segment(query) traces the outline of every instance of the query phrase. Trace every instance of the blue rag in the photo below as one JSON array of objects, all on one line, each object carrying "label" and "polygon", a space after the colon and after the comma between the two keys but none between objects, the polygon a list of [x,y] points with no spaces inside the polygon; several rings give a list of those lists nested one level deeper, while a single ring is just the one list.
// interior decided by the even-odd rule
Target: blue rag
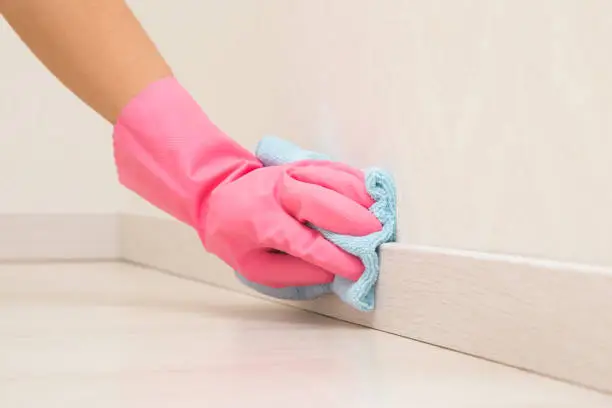
[{"label": "blue rag", "polygon": [[[343,301],[361,311],[370,311],[374,309],[375,303],[375,287],[379,274],[379,262],[378,249],[381,244],[394,241],[396,236],[396,190],[394,180],[388,172],[377,168],[370,168],[364,171],[367,191],[375,202],[369,209],[378,219],[382,225],[382,230],[366,236],[356,236],[342,235],[310,225],[320,232],[324,237],[344,250],[360,258],[365,267],[362,275],[355,283],[340,276],[335,277],[332,283],[318,285],[295,287],[273,288],[257,284],[249,281],[237,273],[238,279],[247,286],[261,293],[272,297],[291,300],[310,300],[328,293],[334,293]],[[265,137],[260,142],[256,151],[257,158],[266,166],[280,165],[303,160],[331,160],[327,156],[303,149],[292,143],[276,137]]]}]

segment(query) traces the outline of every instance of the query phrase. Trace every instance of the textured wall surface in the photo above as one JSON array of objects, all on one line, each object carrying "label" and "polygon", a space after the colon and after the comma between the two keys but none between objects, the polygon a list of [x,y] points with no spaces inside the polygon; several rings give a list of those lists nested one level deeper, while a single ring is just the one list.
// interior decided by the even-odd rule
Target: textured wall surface
[{"label": "textured wall surface", "polygon": [[[575,1],[478,0],[470,1],[391,0],[354,2],[348,0],[190,1],[174,3],[133,0],[132,5],[183,81],[215,121],[231,135],[251,148],[262,134],[275,133],[336,156],[357,166],[382,165],[394,171],[399,185],[400,241],[407,243],[526,255],[612,266],[612,190],[609,185],[612,166],[612,56],[608,44],[612,34],[612,3],[603,0]],[[129,213],[161,215],[133,196],[125,207]]]},{"label": "textured wall surface", "polygon": [[4,20],[0,18],[0,73],[0,168],[0,214],[97,213],[114,213],[120,209],[121,191],[117,182],[112,158],[111,127],[59,83],[27,49]]}]

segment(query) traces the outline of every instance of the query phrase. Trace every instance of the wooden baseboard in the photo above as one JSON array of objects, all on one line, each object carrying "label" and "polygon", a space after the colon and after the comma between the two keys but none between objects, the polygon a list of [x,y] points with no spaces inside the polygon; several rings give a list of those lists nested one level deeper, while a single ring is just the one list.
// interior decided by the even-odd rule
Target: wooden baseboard
[{"label": "wooden baseboard", "polygon": [[0,261],[86,260],[97,259],[115,259],[119,257],[118,219],[117,214],[0,214]]},{"label": "wooden baseboard", "polygon": [[[331,296],[310,302],[282,302],[325,315],[440,346],[612,393],[612,269],[552,262],[518,257],[390,244],[382,249],[381,277],[377,289],[377,308],[372,314],[356,312]],[[232,273],[222,262],[204,252],[195,232],[183,225],[171,220],[123,214],[120,224],[122,238],[121,253],[125,259],[193,279],[259,296],[237,282]]]},{"label": "wooden baseboard", "polygon": [[[372,314],[357,312],[330,296],[310,302],[281,302],[321,314],[455,350],[612,393],[612,269],[508,256],[442,249],[389,245],[382,249],[381,277],[377,290],[377,308]],[[239,283],[225,264],[204,252],[196,234],[189,228],[172,220],[132,215],[96,214],[45,214],[29,215],[1,214],[0,219],[0,261],[123,259],[170,272],[188,278],[262,297]]]}]

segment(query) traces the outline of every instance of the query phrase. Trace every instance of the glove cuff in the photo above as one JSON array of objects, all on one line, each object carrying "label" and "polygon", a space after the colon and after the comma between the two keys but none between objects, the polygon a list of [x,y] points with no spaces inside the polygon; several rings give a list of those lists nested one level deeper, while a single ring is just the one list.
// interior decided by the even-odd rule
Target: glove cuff
[{"label": "glove cuff", "polygon": [[114,155],[119,181],[125,186],[155,206],[187,224],[198,227],[201,219],[205,216],[208,197],[218,185],[232,181],[262,166],[255,156],[226,135],[211,122],[197,103],[173,76],[152,83],[129,102],[121,112],[113,131]]}]

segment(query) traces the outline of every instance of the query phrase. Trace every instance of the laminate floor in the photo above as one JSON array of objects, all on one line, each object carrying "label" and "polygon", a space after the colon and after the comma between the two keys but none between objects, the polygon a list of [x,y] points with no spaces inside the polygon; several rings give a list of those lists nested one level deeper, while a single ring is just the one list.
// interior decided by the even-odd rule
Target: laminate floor
[{"label": "laminate floor", "polygon": [[352,407],[612,407],[612,397],[564,383],[392,335],[360,327],[240,294],[171,276],[153,270],[122,263],[69,263],[65,264],[0,264],[0,408],[33,407],[111,407],[116,408],[199,407]]}]

